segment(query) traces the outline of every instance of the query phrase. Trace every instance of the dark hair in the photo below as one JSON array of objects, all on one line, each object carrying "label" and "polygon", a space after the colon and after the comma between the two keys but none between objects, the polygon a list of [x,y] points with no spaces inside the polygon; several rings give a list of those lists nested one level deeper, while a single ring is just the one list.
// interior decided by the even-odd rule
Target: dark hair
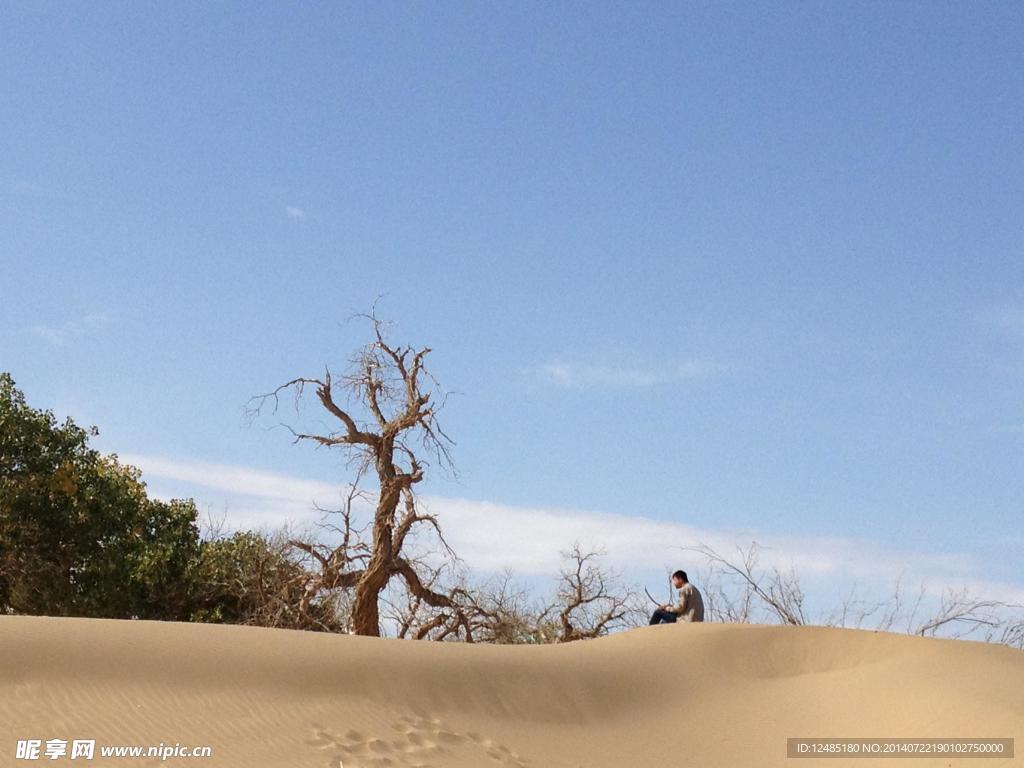
[{"label": "dark hair", "polygon": [[676,570],[672,575],[673,578],[679,578],[684,582],[688,582],[688,580],[686,572],[682,570]]}]

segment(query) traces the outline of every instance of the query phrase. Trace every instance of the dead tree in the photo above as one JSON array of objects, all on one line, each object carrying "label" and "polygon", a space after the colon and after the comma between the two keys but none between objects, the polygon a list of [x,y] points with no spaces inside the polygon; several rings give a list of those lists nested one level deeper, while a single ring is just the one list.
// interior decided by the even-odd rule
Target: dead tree
[{"label": "dead tree", "polygon": [[697,569],[695,583],[700,584],[704,599],[706,620],[733,623],[753,623],[757,611],[756,598],[753,590],[748,583],[742,582],[737,589],[727,576],[722,573],[721,568],[711,567]]},{"label": "dead tree", "polygon": [[583,550],[577,542],[569,551],[563,553],[566,564],[561,571],[555,602],[542,611],[537,623],[538,642],[563,642],[600,637],[617,628],[636,625],[640,611],[635,594],[621,585],[619,575],[596,562],[603,553]]},{"label": "dead tree", "polygon": [[797,625],[816,623],[826,626],[853,628],[869,627],[882,631],[900,631],[921,636],[971,639],[1001,643],[1015,647],[1024,647],[1024,617],[1020,613],[1024,606],[1014,603],[977,597],[968,588],[948,589],[939,597],[931,596],[922,583],[916,593],[907,594],[901,577],[897,579],[892,597],[874,601],[860,596],[855,584],[847,596],[830,614],[809,621],[804,609],[804,596],[798,576],[792,571],[784,572],[776,568],[765,569],[759,566],[759,546],[754,542],[747,548],[737,547],[737,557],[731,559],[704,545],[685,548],[703,555],[708,566],[704,575],[708,613],[713,620],[748,623],[765,617],[786,624]]},{"label": "dead tree", "polygon": [[[438,585],[445,579],[446,571],[452,571],[452,563],[443,563],[441,567],[429,562],[430,558],[416,558],[411,556],[406,558],[419,575],[425,589],[420,591],[404,589],[385,591],[381,597],[382,615],[394,626],[397,638],[421,640],[479,642],[479,622],[475,620],[477,612],[475,595],[466,588],[464,578],[457,573],[447,573],[450,585],[443,593],[448,597],[448,604],[443,605],[427,601],[428,594],[440,592]],[[485,643],[489,638],[482,638]]]},{"label": "dead tree", "polygon": [[374,339],[355,354],[348,372],[337,381],[328,368],[322,378],[296,378],[263,395],[251,399],[248,413],[254,417],[271,404],[275,413],[282,393],[292,391],[298,404],[307,388],[313,388],[320,404],[337,426],[320,433],[291,430],[295,440],[345,452],[358,477],[374,475],[377,485],[372,497],[373,510],[368,533],[354,527],[353,506],[363,492],[354,484],[338,527],[342,542],[333,546],[294,539],[293,546],[305,553],[316,570],[307,587],[307,605],[327,591],[351,590],[351,624],[356,635],[380,635],[380,597],[392,580],[398,578],[411,595],[423,605],[458,613],[457,596],[435,590],[406,552],[418,528],[431,528],[448,556],[455,557],[443,539],[436,517],[420,510],[414,487],[424,479],[429,459],[454,472],[449,450],[452,443],[436,419],[445,399],[425,365],[430,347],[396,346],[385,340],[384,324],[373,313],[363,316],[371,325]]},{"label": "dead tree", "polygon": [[512,571],[507,571],[500,576],[496,576],[466,589],[471,598],[471,609],[468,614],[475,641],[499,644],[535,644],[540,642],[538,617],[539,611],[535,606],[528,589],[515,583]]},{"label": "dead tree", "polygon": [[1021,607],[1001,601],[980,599],[973,596],[965,587],[959,590],[948,590],[943,594],[939,604],[932,616],[921,622],[914,629],[914,633],[923,636],[937,636],[943,629],[947,630],[945,636],[955,638],[969,637],[976,634],[986,641],[990,641],[996,638],[999,631],[1008,631],[1006,611]]},{"label": "dead tree", "polygon": [[1024,616],[1019,616],[1007,622],[1007,626],[1003,630],[997,641],[1006,645],[1024,650]]},{"label": "dead tree", "polygon": [[[709,569],[709,576],[717,586],[713,594],[712,604],[720,619],[727,621],[752,621],[754,617],[753,602],[761,603],[781,624],[802,625],[808,623],[804,611],[804,595],[797,575],[793,572],[785,573],[776,568],[762,570],[759,565],[760,546],[754,541],[746,550],[737,546],[737,558],[732,561],[705,544],[684,549],[703,555]],[[741,591],[739,598],[730,598],[728,590],[721,586],[720,576],[739,581]]]}]

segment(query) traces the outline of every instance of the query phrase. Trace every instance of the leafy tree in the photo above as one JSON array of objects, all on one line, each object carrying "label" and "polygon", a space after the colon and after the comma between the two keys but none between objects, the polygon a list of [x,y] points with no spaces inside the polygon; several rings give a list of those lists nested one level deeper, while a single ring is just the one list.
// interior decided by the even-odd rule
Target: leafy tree
[{"label": "leafy tree", "polygon": [[272,627],[329,631],[342,631],[345,626],[336,607],[328,601],[320,600],[310,605],[304,599],[311,576],[301,566],[288,556],[289,544],[281,537],[266,537],[254,531],[244,531],[225,538],[212,539],[201,542],[199,554],[192,567],[189,581],[192,592],[190,620],[199,622],[242,624]]},{"label": "leafy tree", "polygon": [[115,456],[104,456],[87,444],[98,430],[80,428],[70,418],[59,424],[52,412],[31,408],[9,374],[0,372],[0,611],[16,613],[124,618],[178,619],[188,612],[187,572],[199,549],[195,504],[190,500],[159,501],[148,498],[138,469],[120,464]]}]

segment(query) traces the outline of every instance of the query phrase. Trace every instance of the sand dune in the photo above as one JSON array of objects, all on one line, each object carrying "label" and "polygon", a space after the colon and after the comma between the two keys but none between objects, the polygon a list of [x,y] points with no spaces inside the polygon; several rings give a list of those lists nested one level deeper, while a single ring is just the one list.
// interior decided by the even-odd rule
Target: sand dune
[{"label": "sand dune", "polygon": [[15,742],[25,738],[95,739],[98,745],[210,745],[214,756],[202,759],[95,758],[91,763],[41,760],[38,764],[244,766],[248,768],[520,767],[543,768],[598,768],[617,766],[864,766],[894,763],[905,766],[1010,765],[1013,759],[786,759],[786,737],[1007,737],[1024,738],[1024,653],[1002,647],[849,630],[722,625],[668,625],[629,632],[597,641],[553,647],[503,647],[420,643],[223,626],[2,616],[0,620],[0,721],[4,732],[0,765],[29,765],[15,759]]}]

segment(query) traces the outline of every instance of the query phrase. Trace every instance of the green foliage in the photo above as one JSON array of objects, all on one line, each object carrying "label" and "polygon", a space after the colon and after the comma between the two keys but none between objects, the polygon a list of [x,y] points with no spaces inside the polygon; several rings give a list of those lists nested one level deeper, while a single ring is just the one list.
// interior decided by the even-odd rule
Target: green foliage
[{"label": "green foliage", "polygon": [[187,615],[189,592],[186,576],[200,546],[194,502],[149,500],[137,469],[120,464],[114,456],[105,456],[87,445],[97,429],[84,430],[69,419],[59,424],[51,411],[31,409],[9,374],[0,374],[0,611],[17,613],[122,618],[178,619]]},{"label": "green foliage", "polygon": [[0,373],[0,613],[199,621],[334,631],[343,629],[336,606],[327,600],[304,602],[308,574],[289,554],[288,542],[253,532],[239,532],[228,538],[200,540],[195,504],[190,500],[162,501],[148,498],[140,471],[88,446],[97,429],[83,429],[69,419],[59,424],[52,412],[31,408],[9,374]]},{"label": "green foliage", "polygon": [[189,578],[193,590],[191,620],[212,623],[230,623],[299,629],[336,631],[342,628],[333,605],[319,602],[300,608],[308,575],[301,566],[288,556],[289,547],[286,542],[246,530],[227,538],[203,541]]},{"label": "green foliage", "polygon": [[264,538],[258,534],[248,531],[235,534],[229,538],[201,542],[199,556],[193,565],[191,576],[193,587],[191,620],[212,623],[249,623],[260,610],[261,581],[267,581],[266,571],[273,577],[277,569],[279,558],[275,558]]}]

